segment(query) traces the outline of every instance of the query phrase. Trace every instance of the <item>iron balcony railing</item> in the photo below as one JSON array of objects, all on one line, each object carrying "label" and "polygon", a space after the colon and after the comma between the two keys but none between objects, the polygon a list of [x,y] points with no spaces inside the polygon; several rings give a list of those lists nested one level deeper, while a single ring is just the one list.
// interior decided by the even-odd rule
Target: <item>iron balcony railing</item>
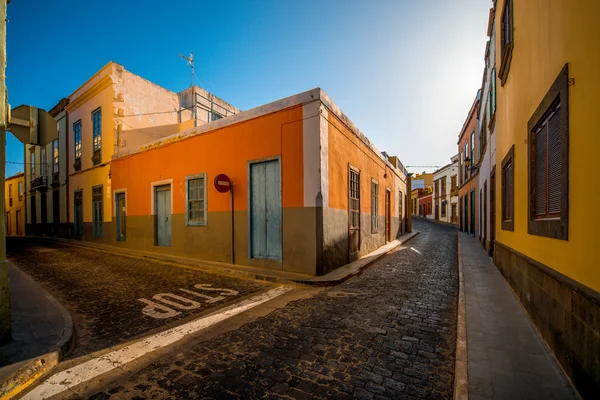
[{"label": "iron balcony railing", "polygon": [[47,176],[44,175],[39,177],[35,178],[31,181],[31,189],[32,191],[37,190],[47,190],[48,188],[48,181]]}]

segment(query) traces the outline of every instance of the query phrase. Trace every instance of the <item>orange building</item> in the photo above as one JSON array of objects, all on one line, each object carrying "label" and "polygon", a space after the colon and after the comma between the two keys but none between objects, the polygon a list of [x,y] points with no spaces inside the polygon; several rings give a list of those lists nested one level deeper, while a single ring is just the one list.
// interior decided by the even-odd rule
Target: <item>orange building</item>
[{"label": "orange building", "polygon": [[476,217],[478,214],[478,204],[477,200],[478,186],[478,172],[477,168],[472,168],[478,164],[477,155],[479,147],[477,128],[477,111],[480,99],[480,91],[479,91],[460,132],[458,143],[458,152],[459,156],[458,163],[459,199],[459,230],[463,232],[475,235],[478,230],[478,222]]},{"label": "orange building", "polygon": [[[319,275],[326,273],[378,248],[406,231],[407,172],[396,157],[387,157],[377,150],[321,89],[312,90],[218,120],[144,145],[133,151],[115,156],[111,169],[114,233],[106,236],[108,242],[120,246],[215,261]],[[217,192],[213,181],[218,174],[226,174],[233,184],[233,195]]]}]

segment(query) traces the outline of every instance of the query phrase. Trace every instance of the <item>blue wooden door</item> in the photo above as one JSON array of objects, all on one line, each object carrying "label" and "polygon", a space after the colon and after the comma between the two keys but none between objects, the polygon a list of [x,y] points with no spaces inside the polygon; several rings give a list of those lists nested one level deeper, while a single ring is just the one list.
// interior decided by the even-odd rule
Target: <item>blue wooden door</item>
[{"label": "blue wooden door", "polygon": [[155,191],[156,213],[156,242],[157,246],[171,246],[171,192],[170,185],[156,187]]},{"label": "blue wooden door", "polygon": [[282,224],[280,168],[279,159],[250,164],[250,238],[251,258],[258,258],[282,261]]},{"label": "blue wooden door", "polygon": [[116,195],[116,199],[115,203],[117,208],[116,212],[116,216],[117,222],[116,220],[117,234],[117,241],[126,241],[126,205],[125,201],[126,201],[124,193],[120,193]]}]

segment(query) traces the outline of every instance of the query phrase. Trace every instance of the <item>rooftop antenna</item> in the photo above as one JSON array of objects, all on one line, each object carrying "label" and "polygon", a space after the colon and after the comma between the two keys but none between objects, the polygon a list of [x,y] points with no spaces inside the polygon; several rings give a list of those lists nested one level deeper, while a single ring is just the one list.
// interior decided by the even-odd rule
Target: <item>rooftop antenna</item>
[{"label": "rooftop antenna", "polygon": [[191,68],[191,86],[195,85],[194,84],[193,80],[194,78],[194,52],[190,53],[189,57],[187,57],[181,54],[179,54],[179,56],[187,61],[189,67],[190,66]]}]

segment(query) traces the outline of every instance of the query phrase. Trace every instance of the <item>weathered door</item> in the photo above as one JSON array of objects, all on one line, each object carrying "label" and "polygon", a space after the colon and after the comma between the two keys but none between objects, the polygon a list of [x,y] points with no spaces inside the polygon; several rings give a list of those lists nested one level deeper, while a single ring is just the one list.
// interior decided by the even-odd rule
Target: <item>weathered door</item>
[{"label": "weathered door", "polygon": [[116,215],[117,237],[117,241],[121,241],[124,242],[126,238],[126,212],[125,193],[120,193],[116,195],[116,200],[115,202],[116,206]]},{"label": "weathered door", "polygon": [[77,239],[83,239],[83,214],[82,191],[78,191],[74,193],[74,237]]},{"label": "weathered door", "polygon": [[260,162],[250,164],[250,183],[250,258],[256,258],[282,261],[282,215],[280,169],[279,159],[270,161]]},{"label": "weathered door", "polygon": [[21,219],[21,210],[16,210],[16,234],[18,235],[22,235],[23,230],[22,232]]},{"label": "weathered door", "polygon": [[155,200],[156,214],[155,218],[156,234],[156,246],[171,246],[171,190],[170,185],[163,185],[155,188]]},{"label": "weathered door", "polygon": [[490,181],[490,241],[489,254],[493,256],[495,236],[496,206],[496,197],[495,168],[493,169]]},{"label": "weathered door", "polygon": [[488,219],[487,214],[487,180],[484,184],[483,195],[483,228],[480,227],[481,231],[482,229],[482,234],[484,247],[488,245],[486,244],[487,238],[487,223]]},{"label": "weathered door", "polygon": [[6,217],[5,221],[6,227],[6,235],[9,236],[13,233],[11,231],[10,216],[10,212],[6,212]]},{"label": "weathered door", "polygon": [[41,192],[41,222],[42,234],[45,235],[48,233],[47,230],[47,196],[46,192]]},{"label": "weathered door", "polygon": [[391,195],[389,190],[386,190],[385,195],[385,216],[386,242],[390,242],[391,240],[391,203],[390,199]]},{"label": "weathered door", "polygon": [[476,210],[475,203],[475,193],[473,189],[470,194],[470,208],[471,212],[470,217],[470,233],[474,235],[475,235],[475,208]]}]

